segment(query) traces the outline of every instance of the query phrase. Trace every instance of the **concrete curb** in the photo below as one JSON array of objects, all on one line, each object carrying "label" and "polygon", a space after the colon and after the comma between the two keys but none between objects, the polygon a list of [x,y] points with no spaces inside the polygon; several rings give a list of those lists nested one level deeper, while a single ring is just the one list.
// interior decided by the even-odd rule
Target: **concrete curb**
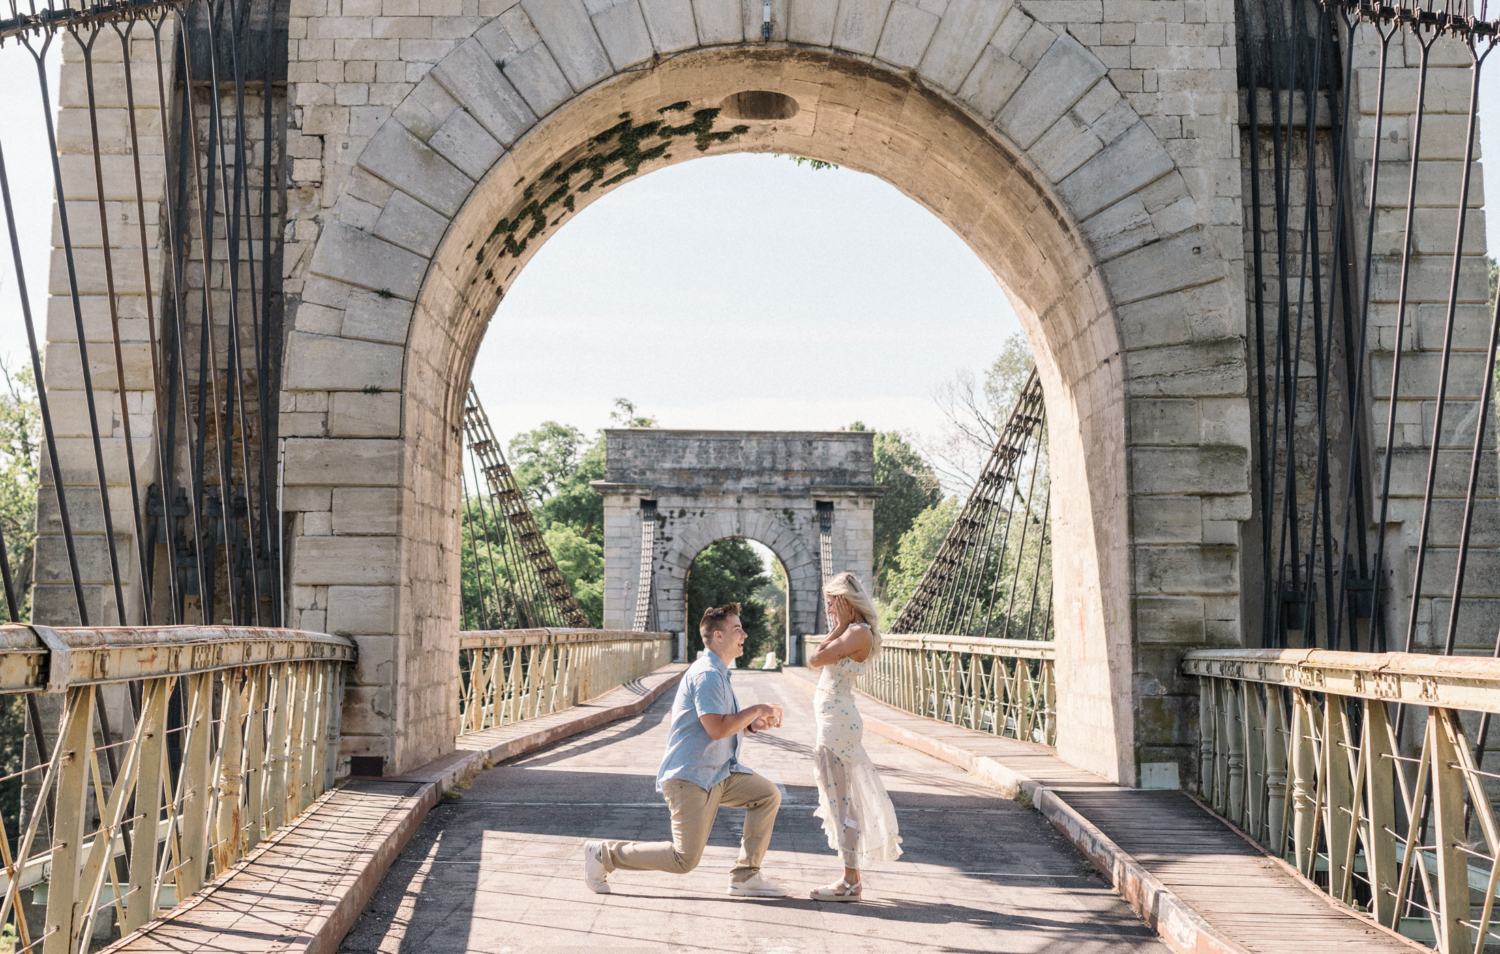
[{"label": "concrete curb", "polygon": [[[1113,887],[1176,954],[1251,954],[1250,950],[1220,934],[1178,896],[1064,800],[1058,792],[994,759],[864,714],[865,726],[876,734],[959,767],[984,780],[1006,797],[1029,796],[1034,807],[1108,878]],[[810,681],[801,679],[811,692],[816,688]]]},{"label": "concrete curb", "polygon": [[422,822],[438,800],[440,792],[436,784],[428,783],[411,796],[412,803],[376,848],[366,865],[356,871],[347,873],[337,888],[329,894],[324,903],[294,939],[286,944],[285,951],[304,951],[308,954],[336,954],[343,939],[352,928],[392,865],[414,835]]},{"label": "concrete curb", "polygon": [[[471,778],[484,768],[546,747],[617,720],[637,716],[680,680],[687,666],[674,664],[557,715],[570,716],[490,745],[481,744],[445,755],[403,776],[374,779],[353,779],[320,797],[306,812],[277,832],[203,890],[168,913],[108,946],[101,954],[124,954],[145,943],[158,950],[165,934],[219,890],[233,890],[236,879],[324,809],[335,795],[357,793],[361,785],[417,784],[418,788],[403,797],[406,803],[393,811],[398,815],[380,836],[375,847],[363,846],[360,853],[369,852],[363,863],[344,872],[301,925],[286,925],[287,937],[277,942],[276,950],[282,954],[334,954],[373,896],[383,878],[443,793]],[[225,950],[212,942],[172,946],[178,952]],[[264,919],[274,924],[282,912],[270,911]]]}]

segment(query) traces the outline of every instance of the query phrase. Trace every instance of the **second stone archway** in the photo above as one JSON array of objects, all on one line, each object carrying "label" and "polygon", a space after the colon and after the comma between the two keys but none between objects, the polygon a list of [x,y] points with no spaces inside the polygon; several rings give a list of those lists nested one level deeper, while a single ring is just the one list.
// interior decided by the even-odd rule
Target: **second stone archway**
[{"label": "second stone archway", "polygon": [[[788,621],[793,635],[821,632],[820,593],[826,555],[829,573],[848,570],[868,582],[873,564],[873,505],[882,491],[873,480],[873,432],[769,432],[651,429],[606,430],[606,477],[592,486],[605,498],[605,629],[631,629],[642,601],[641,580],[650,579],[658,629],[683,634],[692,623],[685,616],[687,575],[695,557],[711,543],[724,538],[749,538],[768,546],[782,563],[788,578]],[[640,570],[650,538],[650,576]],[[642,534],[642,522],[655,521],[654,533]]]}]

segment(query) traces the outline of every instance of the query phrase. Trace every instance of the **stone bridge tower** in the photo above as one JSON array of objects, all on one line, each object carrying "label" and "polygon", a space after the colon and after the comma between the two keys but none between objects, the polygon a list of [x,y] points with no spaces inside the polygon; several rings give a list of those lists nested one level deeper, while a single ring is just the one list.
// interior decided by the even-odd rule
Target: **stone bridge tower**
[{"label": "stone bridge tower", "polygon": [[[756,540],[773,551],[788,575],[788,622],[792,635],[825,632],[820,584],[825,576],[848,569],[866,583],[871,579],[873,555],[873,503],[883,491],[874,484],[872,432],[761,432],[624,429],[606,431],[606,477],[593,485],[605,500],[605,628],[628,629],[634,624],[645,539],[654,539],[651,570],[658,628],[672,632],[689,632],[697,622],[685,619],[687,577],[694,557],[715,540],[738,537]],[[827,533],[831,566],[822,567],[821,538]],[[654,533],[642,534],[642,520],[656,521]]]}]

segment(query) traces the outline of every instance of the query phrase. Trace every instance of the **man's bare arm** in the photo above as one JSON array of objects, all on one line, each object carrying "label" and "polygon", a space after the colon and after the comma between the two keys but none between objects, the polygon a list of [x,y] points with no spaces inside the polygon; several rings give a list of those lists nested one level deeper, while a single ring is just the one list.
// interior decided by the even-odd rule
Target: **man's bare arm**
[{"label": "man's bare arm", "polygon": [[712,740],[717,741],[727,738],[745,729],[758,719],[769,715],[773,712],[768,705],[757,704],[732,714],[708,714],[700,715],[700,722]]}]

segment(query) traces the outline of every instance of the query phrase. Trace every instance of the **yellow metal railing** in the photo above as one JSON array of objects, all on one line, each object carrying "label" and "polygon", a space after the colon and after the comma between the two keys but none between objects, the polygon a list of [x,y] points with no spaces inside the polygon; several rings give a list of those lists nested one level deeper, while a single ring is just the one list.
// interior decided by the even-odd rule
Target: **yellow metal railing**
[{"label": "yellow metal railing", "polygon": [[214,626],[58,628],[0,625],[0,694],[27,694],[29,740],[40,758],[19,772],[29,789],[19,832],[0,821],[0,920],[15,932],[14,949],[69,954],[85,951],[101,932],[118,935],[131,932],[229,869],[255,845],[307,807],[333,783],[344,669],[356,656],[348,638],[288,630]]},{"label": "yellow metal railing", "polygon": [[[1052,745],[1056,739],[1054,650],[1051,642],[936,635],[886,635],[881,649],[861,680],[859,688],[880,701],[920,715],[1009,738]],[[803,636],[803,659],[809,658],[823,636]]]},{"label": "yellow metal railing", "polygon": [[1218,811],[1339,900],[1365,910],[1383,924],[1450,954],[1478,952],[1500,940],[1493,918],[1500,872],[1500,827],[1490,797],[1499,776],[1483,769],[1483,744],[1491,715],[1500,711],[1500,659],[1396,653],[1357,653],[1316,650],[1192,650],[1185,655],[1183,672],[1200,680],[1200,784],[1204,797]]},{"label": "yellow metal railing", "polygon": [[531,629],[500,631],[473,631],[460,634],[460,735],[560,711],[642,677],[670,663],[674,652],[672,634],[572,629]]}]

